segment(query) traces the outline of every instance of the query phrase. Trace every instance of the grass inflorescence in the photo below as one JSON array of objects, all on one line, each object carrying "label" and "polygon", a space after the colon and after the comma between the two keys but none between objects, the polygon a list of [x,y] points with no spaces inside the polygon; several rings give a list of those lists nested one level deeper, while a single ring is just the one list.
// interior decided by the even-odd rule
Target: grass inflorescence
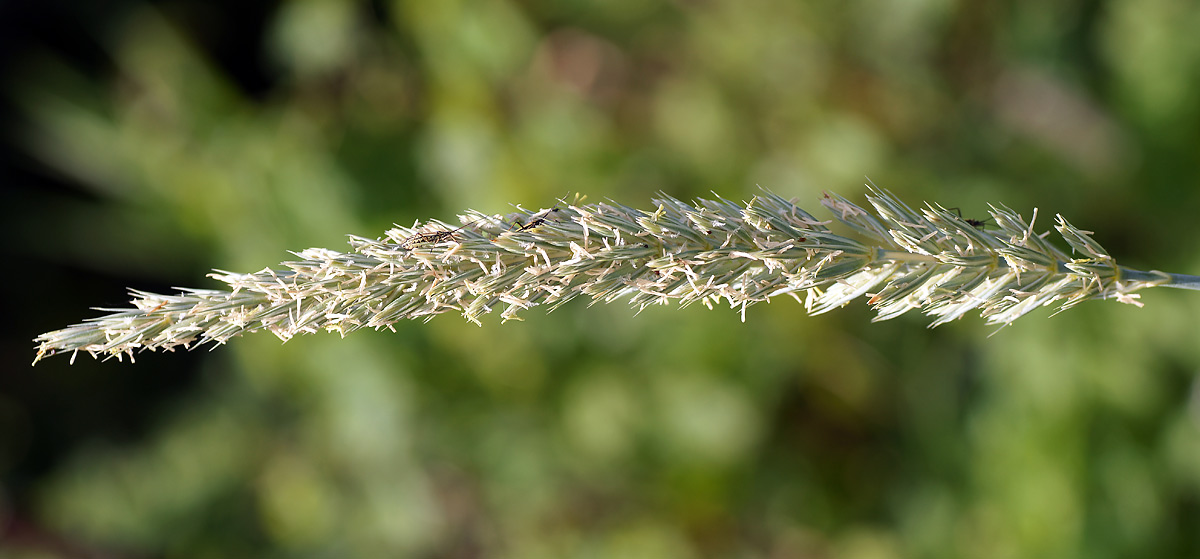
[{"label": "grass inflorescence", "polygon": [[361,328],[390,328],[398,321],[455,312],[478,324],[483,315],[498,310],[502,320],[519,319],[519,312],[539,305],[553,309],[581,295],[595,302],[626,299],[639,310],[654,304],[727,304],[744,315],[748,306],[785,294],[797,299],[811,315],[823,313],[865,296],[882,321],[918,308],[934,318],[934,327],[978,309],[990,324],[1006,325],[1037,307],[1056,304],[1063,310],[1090,299],[1112,299],[1141,306],[1136,291],[1153,285],[1200,289],[1198,277],[1122,268],[1085,232],[1058,216],[1055,227],[1070,247],[1074,258],[1033,231],[1037,210],[1029,222],[1005,206],[990,207],[995,231],[935,204],[915,211],[888,191],[871,186],[868,197],[873,213],[839,196],[826,194],[822,202],[836,220],[870,240],[866,243],[829,230],[828,225],[786,199],[767,191],[743,205],[720,198],[686,203],[664,195],[650,212],[611,202],[584,204],[579,200],[534,212],[522,210],[503,216],[467,211],[457,228],[437,221],[392,229],[379,239],[350,236],[351,252],[315,248],[293,253],[298,258],[251,274],[217,271],[209,276],[228,285],[227,289],[186,289],[172,296],[132,290],[132,309],[100,309],[110,314],[36,337],[37,361],[52,354],[86,352],[95,357],[133,356],[134,352],[223,343],[243,333],[268,330],[284,341],[297,334],[327,330],[345,334]]}]

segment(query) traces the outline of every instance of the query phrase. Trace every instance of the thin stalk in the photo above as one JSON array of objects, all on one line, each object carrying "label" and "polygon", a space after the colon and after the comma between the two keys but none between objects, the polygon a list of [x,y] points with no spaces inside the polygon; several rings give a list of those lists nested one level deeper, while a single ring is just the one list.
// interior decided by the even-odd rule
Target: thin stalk
[{"label": "thin stalk", "polygon": [[1155,270],[1149,271],[1142,271],[1125,268],[1121,268],[1121,275],[1125,278],[1130,280],[1147,282],[1148,283],[1155,282],[1155,286],[1179,288],[1179,289],[1200,290],[1200,276],[1182,274],[1168,273]]}]

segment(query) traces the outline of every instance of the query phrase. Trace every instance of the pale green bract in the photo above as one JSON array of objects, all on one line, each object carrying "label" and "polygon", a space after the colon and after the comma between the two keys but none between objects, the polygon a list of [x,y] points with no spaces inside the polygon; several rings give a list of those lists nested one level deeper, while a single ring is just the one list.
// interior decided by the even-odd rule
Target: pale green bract
[{"label": "pale green bract", "polygon": [[765,192],[743,205],[720,198],[686,203],[664,195],[650,212],[610,202],[583,204],[578,200],[536,212],[521,210],[503,217],[471,211],[461,217],[461,230],[439,222],[393,229],[377,240],[351,236],[351,253],[315,248],[293,253],[300,259],[250,274],[219,271],[209,276],[229,285],[229,290],[187,289],[174,296],[133,291],[132,309],[100,309],[112,313],[37,337],[37,360],[57,353],[85,351],[96,357],[132,355],[135,350],[190,348],[209,342],[222,343],[243,333],[266,329],[285,341],[297,333],[389,328],[396,322],[455,311],[476,324],[484,314],[499,309],[502,320],[517,319],[520,311],[540,305],[553,309],[580,295],[604,302],[625,298],[638,308],[677,301],[683,306],[698,302],[710,308],[724,300],[744,317],[747,306],[781,295],[792,295],[812,314],[821,314],[865,295],[883,321],[917,308],[934,318],[934,327],[978,309],[990,324],[1006,325],[1034,309],[1061,301],[1060,311],[1090,299],[1112,299],[1141,306],[1134,292],[1153,285],[1200,289],[1200,277],[1123,269],[1089,235],[1058,216],[1056,226],[1076,259],[1034,233],[1033,224],[1005,206],[990,208],[996,231],[976,227],[937,204],[916,212],[887,191],[871,186],[868,198],[875,215],[837,195],[826,194],[822,202],[834,218],[870,240],[865,243],[831,231],[827,224],[780,196]]}]

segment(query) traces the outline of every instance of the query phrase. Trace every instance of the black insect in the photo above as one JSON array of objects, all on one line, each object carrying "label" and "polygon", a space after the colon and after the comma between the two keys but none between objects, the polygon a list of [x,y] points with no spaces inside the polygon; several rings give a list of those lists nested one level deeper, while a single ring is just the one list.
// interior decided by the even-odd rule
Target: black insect
[{"label": "black insect", "polygon": [[400,243],[400,247],[404,249],[411,249],[418,245],[423,244],[439,243],[451,241],[455,239],[455,233],[475,223],[474,220],[455,229],[420,233],[413,235],[405,239]]},{"label": "black insect", "polygon": [[969,225],[977,229],[986,229],[988,223],[992,218],[988,218],[984,220],[980,220],[972,218],[964,218],[959,208],[955,207],[948,210],[954,211],[958,217]]},{"label": "black insect", "polygon": [[544,224],[551,215],[562,210],[556,206],[550,209],[535,215],[529,222],[517,228],[516,231],[521,232],[535,228]]}]

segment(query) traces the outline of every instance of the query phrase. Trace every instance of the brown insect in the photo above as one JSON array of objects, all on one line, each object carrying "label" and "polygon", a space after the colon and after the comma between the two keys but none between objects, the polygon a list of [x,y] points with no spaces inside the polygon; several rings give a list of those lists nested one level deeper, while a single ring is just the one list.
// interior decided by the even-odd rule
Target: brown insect
[{"label": "brown insect", "polygon": [[401,249],[412,249],[417,245],[424,244],[448,242],[454,239],[457,232],[473,224],[479,220],[476,220],[452,230],[447,230],[419,233],[411,236],[403,240],[400,244]]}]

